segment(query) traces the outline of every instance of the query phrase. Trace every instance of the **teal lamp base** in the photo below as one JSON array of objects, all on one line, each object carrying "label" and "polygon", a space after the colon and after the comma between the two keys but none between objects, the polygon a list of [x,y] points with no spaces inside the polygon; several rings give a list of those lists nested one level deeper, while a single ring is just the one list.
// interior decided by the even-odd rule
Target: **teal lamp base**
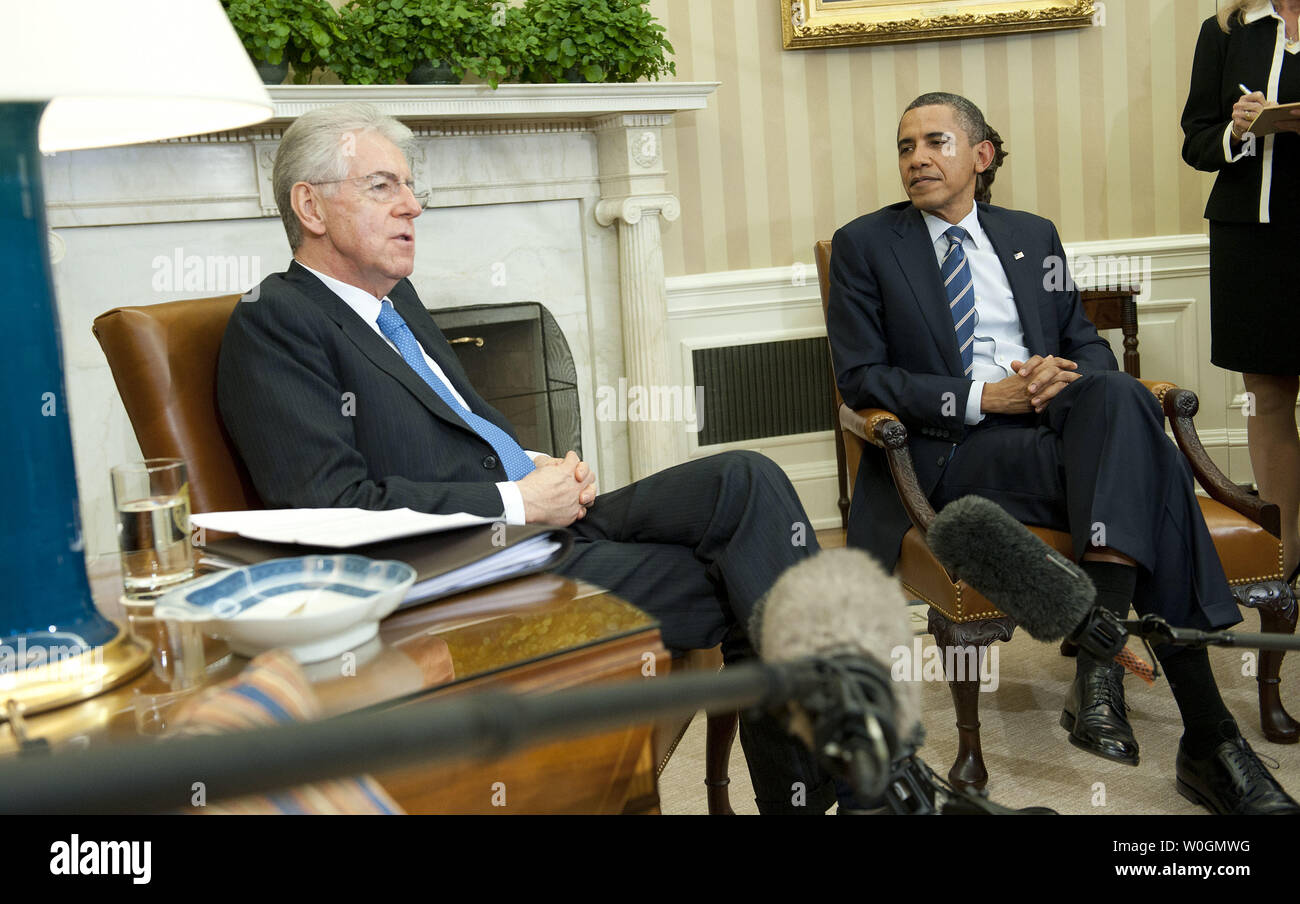
[{"label": "teal lamp base", "polygon": [[129,677],[148,663],[148,650],[124,637],[119,627],[94,608],[85,566],[71,432],[66,397],[59,326],[49,261],[38,132],[44,102],[0,103],[0,269],[8,290],[3,312],[8,339],[0,356],[0,387],[8,414],[0,438],[0,480],[11,499],[0,525],[0,720],[10,698],[31,712],[95,695]]}]

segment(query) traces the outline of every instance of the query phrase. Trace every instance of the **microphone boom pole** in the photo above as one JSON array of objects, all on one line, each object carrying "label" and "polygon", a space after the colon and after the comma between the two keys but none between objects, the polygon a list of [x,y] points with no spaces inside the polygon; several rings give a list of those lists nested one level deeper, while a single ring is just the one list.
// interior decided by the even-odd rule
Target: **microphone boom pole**
[{"label": "microphone boom pole", "polygon": [[806,690],[806,680],[795,666],[742,663],[713,674],[649,678],[533,696],[491,691],[461,698],[421,700],[380,710],[370,709],[312,722],[301,722],[233,734],[181,737],[82,750],[17,756],[0,765],[0,813],[105,814],[165,812],[189,807],[194,782],[203,782],[207,801],[263,793],[309,782],[459,756],[495,757],[522,747],[562,737],[597,732],[644,720],[693,713],[701,709],[724,711],[787,702]]}]

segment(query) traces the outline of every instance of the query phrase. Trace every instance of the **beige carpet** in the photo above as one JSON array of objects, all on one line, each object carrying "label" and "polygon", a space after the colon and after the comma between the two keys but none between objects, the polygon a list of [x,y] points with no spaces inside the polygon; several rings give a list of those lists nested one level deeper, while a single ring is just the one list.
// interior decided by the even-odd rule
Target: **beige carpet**
[{"label": "beige carpet", "polygon": [[[1141,749],[1141,764],[1135,768],[1102,759],[1072,747],[1057,722],[1074,670],[1074,661],[1060,656],[1056,646],[1038,643],[1018,630],[1009,644],[998,644],[997,691],[981,694],[982,742],[989,777],[988,792],[994,801],[1011,806],[1046,805],[1066,814],[1203,814],[1208,812],[1184,800],[1174,788],[1174,763],[1181,726],[1176,706],[1163,677],[1152,687],[1130,675],[1124,680],[1131,721]],[[1293,796],[1300,796],[1300,745],[1276,745],[1265,740],[1259,728],[1256,681],[1243,674],[1243,650],[1211,649],[1211,661],[1226,702],[1253,748],[1264,757],[1278,761],[1276,776]],[[698,715],[660,778],[660,795],[664,814],[703,814],[707,812],[704,785],[705,718]],[[937,772],[945,776],[957,749],[951,696],[945,681],[924,682],[922,694],[926,739],[920,755]],[[748,773],[738,739],[732,752],[731,801],[737,813],[756,814]],[[1293,716],[1300,718],[1300,654],[1292,653],[1285,658],[1282,675],[1283,699]],[[1258,615],[1247,611],[1239,630],[1258,631]],[[933,645],[932,637],[923,635],[925,646]]]}]

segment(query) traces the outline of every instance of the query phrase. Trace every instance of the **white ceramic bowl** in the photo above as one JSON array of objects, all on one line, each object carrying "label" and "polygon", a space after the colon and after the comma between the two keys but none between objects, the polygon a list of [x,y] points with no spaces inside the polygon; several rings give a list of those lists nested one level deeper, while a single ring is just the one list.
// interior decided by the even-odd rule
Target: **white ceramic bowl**
[{"label": "white ceramic bowl", "polygon": [[235,652],[251,656],[268,649],[286,647],[302,664],[328,659],[367,642],[377,634],[379,621],[395,610],[416,578],[415,570],[405,563],[347,555],[315,555],[273,560],[217,573],[166,593],[154,606],[155,618],[200,622],[205,632],[224,638]]}]

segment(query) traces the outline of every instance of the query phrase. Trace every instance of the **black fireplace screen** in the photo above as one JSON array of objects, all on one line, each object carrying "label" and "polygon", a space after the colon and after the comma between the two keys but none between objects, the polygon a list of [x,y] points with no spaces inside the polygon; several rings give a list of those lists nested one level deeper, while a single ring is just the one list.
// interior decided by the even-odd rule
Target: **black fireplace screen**
[{"label": "black fireplace screen", "polygon": [[541,303],[525,302],[500,305],[482,305],[430,310],[431,315],[456,352],[476,391],[512,423],[524,448],[560,457],[571,449],[582,455],[580,406],[576,382],[576,372],[569,346],[553,316]]}]

